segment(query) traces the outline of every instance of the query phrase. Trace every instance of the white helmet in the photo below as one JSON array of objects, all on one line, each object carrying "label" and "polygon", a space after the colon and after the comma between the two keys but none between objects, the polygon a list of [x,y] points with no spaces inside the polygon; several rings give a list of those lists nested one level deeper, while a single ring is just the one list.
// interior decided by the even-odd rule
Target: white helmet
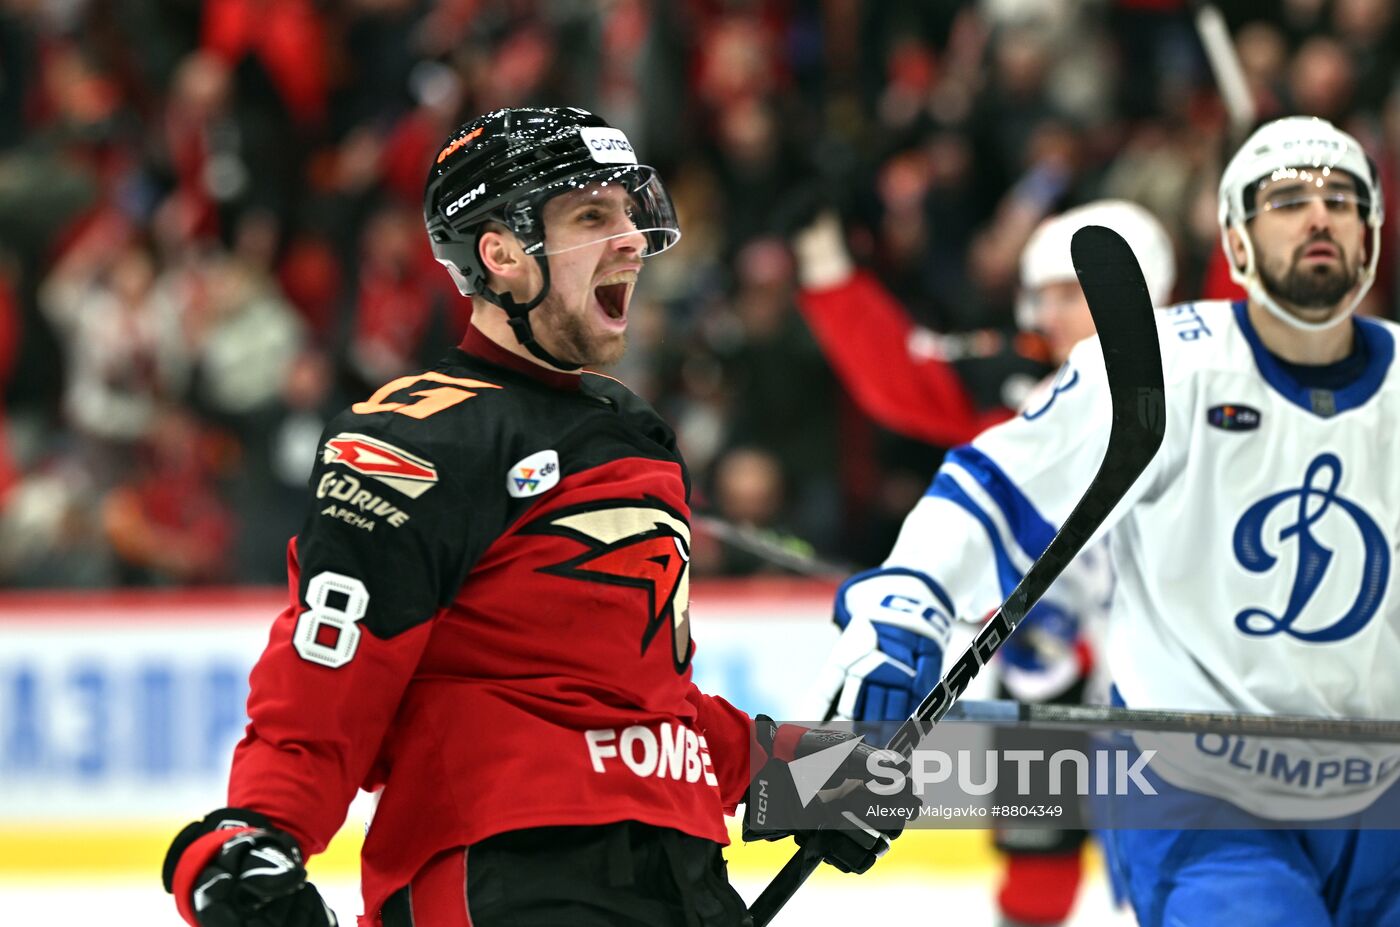
[{"label": "white helmet", "polygon": [[[1304,330],[1320,330],[1333,327],[1348,317],[1373,284],[1380,251],[1383,211],[1382,192],[1373,166],[1354,137],[1317,117],[1293,116],[1272,121],[1257,129],[1233,156],[1223,172],[1219,189],[1219,225],[1232,279],[1245,288],[1251,297],[1284,322]],[[1372,234],[1368,243],[1369,258],[1361,273],[1357,294],[1345,310],[1323,323],[1306,322],[1285,311],[1267,291],[1258,272],[1254,246],[1246,224],[1258,211],[1253,199],[1259,183],[1273,177],[1277,172],[1297,168],[1312,168],[1325,176],[1334,169],[1347,172],[1357,184],[1362,214]],[[1242,240],[1246,256],[1244,267],[1237,266],[1230,250],[1228,229],[1235,228]]]},{"label": "white helmet", "polygon": [[1173,244],[1165,228],[1147,209],[1131,201],[1110,199],[1092,202],[1046,219],[1037,226],[1022,252],[1020,263],[1020,291],[1017,304],[1017,322],[1024,329],[1035,328],[1035,292],[1047,284],[1077,280],[1070,249],[1073,233],[1088,225],[1104,226],[1120,234],[1130,246],[1140,264],[1153,306],[1163,306],[1169,303],[1175,283],[1176,270]]}]

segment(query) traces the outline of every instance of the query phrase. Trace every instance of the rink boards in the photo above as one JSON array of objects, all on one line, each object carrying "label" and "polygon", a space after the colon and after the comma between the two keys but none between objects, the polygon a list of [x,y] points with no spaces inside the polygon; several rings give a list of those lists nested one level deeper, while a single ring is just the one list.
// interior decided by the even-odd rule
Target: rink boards
[{"label": "rink boards", "polygon": [[[197,593],[0,595],[0,876],[153,871],[175,826],[224,803],[224,783],[231,749],[244,730],[248,671],[265,644],[270,624],[286,603],[280,590],[226,590]],[[828,619],[833,585],[809,581],[766,580],[744,583],[697,583],[691,598],[696,641],[695,679],[703,690],[720,693],[748,712],[799,719],[802,692],[836,634]],[[987,863],[986,834],[972,830],[915,834],[900,855],[907,865],[981,869]],[[352,873],[365,815],[353,807],[345,828],[316,869]],[[731,850],[731,866],[765,871],[782,863],[790,843]],[[120,832],[124,852],[113,853],[107,837]]]}]

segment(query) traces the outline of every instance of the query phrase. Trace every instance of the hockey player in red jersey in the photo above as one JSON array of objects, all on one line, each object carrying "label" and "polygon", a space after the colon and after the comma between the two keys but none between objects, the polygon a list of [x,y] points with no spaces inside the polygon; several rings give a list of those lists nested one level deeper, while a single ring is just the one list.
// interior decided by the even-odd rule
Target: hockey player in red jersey
[{"label": "hockey player in red jersey", "polygon": [[1021,332],[1007,347],[1001,334],[988,329],[977,333],[941,334],[915,324],[908,312],[871,272],[858,268],[845,245],[840,219],[832,212],[823,212],[792,238],[801,285],[797,305],[825,356],[863,412],[882,427],[915,440],[950,448],[967,442],[991,426],[1006,420],[1027,396],[1013,386],[1026,379],[1023,372],[1001,384],[1000,405],[976,401],[957,362],[1000,351],[1023,360],[1025,367],[1062,364],[1075,343],[1093,334],[1093,325],[1068,256],[1071,233],[1085,224],[1105,224],[1126,236],[1138,255],[1155,305],[1168,304],[1175,275],[1171,241],[1165,229],[1143,207],[1121,200],[1102,200],[1043,220],[1021,253],[1017,322]]},{"label": "hockey player in red jersey", "polygon": [[[435,255],[475,305],[464,342],[432,369],[395,379],[330,422],[309,484],[316,498],[288,553],[291,599],[251,677],[250,725],[234,756],[226,807],[185,828],[171,845],[162,876],[186,922],[203,927],[327,927],[337,922],[306,877],[302,862],[328,845],[358,788],[380,792],[362,856],[363,927],[534,925],[741,925],[750,921],[724,874],[725,814],[734,812],[752,781],[777,782],[787,761],[852,735],[776,726],[697,690],[690,678],[688,475],[671,430],[643,401],[611,378],[580,371],[623,355],[631,293],[644,261],[677,241],[680,231],[660,177],[638,161],[624,134],[577,108],[497,110],[459,128],[438,154],[425,191],[425,217]],[[805,833],[839,869],[865,871],[904,825],[898,817],[852,827],[851,814],[885,802],[860,788],[816,811],[828,827]],[[833,778],[864,769],[864,745]],[[774,824],[744,834],[774,840],[789,833]]]}]

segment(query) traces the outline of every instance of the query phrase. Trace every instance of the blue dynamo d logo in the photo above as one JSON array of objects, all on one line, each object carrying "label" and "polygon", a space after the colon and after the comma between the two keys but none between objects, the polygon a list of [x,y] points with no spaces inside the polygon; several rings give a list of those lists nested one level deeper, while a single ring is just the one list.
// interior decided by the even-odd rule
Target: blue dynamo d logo
[{"label": "blue dynamo d logo", "polygon": [[[1390,544],[1372,517],[1360,506],[1337,493],[1342,477],[1342,463],[1334,453],[1320,453],[1308,466],[1302,487],[1269,495],[1246,510],[1234,531],[1234,552],[1242,567],[1253,573],[1268,573],[1279,561],[1269,550],[1263,535],[1265,522],[1276,507],[1297,500],[1296,520],[1278,533],[1277,543],[1297,542],[1297,567],[1288,601],[1281,616],[1262,608],[1247,608],[1234,616],[1238,631],[1252,637],[1266,637],[1281,633],[1308,643],[1324,643],[1344,640],[1365,628],[1377,611],[1387,588],[1390,565]],[[1335,553],[1316,539],[1311,529],[1336,509],[1350,519],[1361,541],[1362,582],[1349,609],[1329,624],[1309,630],[1299,630],[1294,627],[1325,578]]]}]

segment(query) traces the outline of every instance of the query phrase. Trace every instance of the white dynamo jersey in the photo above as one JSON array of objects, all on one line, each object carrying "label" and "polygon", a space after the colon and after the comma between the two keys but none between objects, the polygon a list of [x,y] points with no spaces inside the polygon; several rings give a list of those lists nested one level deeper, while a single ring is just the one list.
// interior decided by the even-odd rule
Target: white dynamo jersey
[{"label": "white dynamo jersey", "polygon": [[[1140,412],[1166,416],[1165,440],[1159,453],[1105,524],[1117,579],[1108,635],[1108,662],[1113,682],[1129,707],[1400,719],[1400,601],[1391,582],[1400,529],[1400,370],[1394,362],[1397,325],[1357,318],[1368,361],[1359,380],[1339,391],[1305,389],[1263,348],[1241,304],[1213,300],[1159,311],[1167,407]],[[952,596],[960,617],[977,619],[996,606],[1046,545],[1087,487],[1107,447],[1111,407],[1097,338],[1078,345],[1054,382],[1017,417],[949,454],[928,492],[906,521],[887,564],[918,568],[935,578]],[[1317,819],[1360,811],[1400,775],[1400,746],[1139,734],[1139,745],[1160,751],[1148,767],[1176,785],[1225,797],[1263,817]]]}]

